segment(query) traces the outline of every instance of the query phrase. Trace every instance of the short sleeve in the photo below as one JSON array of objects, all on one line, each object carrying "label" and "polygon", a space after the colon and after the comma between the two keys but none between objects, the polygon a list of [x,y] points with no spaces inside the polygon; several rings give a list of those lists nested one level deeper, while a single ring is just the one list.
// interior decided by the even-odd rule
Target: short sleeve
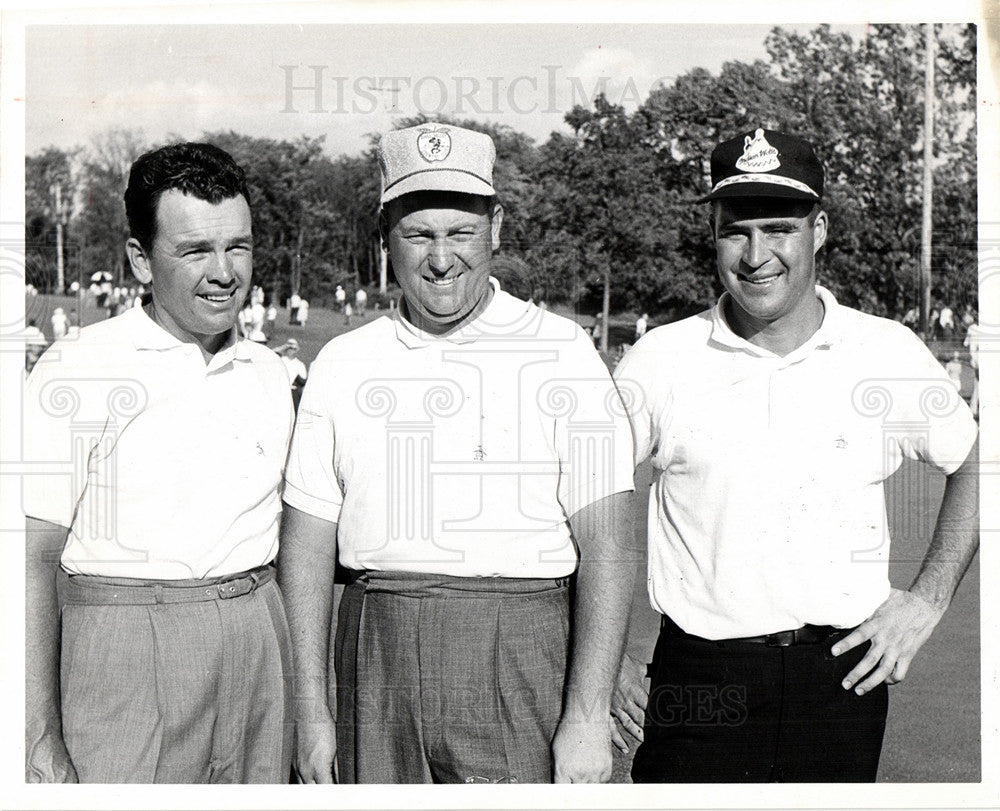
[{"label": "short sleeve", "polygon": [[654,399],[650,383],[654,378],[651,370],[647,369],[647,361],[651,354],[643,348],[650,345],[648,341],[639,343],[625,353],[615,370],[614,377],[628,417],[633,434],[635,455],[634,462],[637,466],[656,450],[659,439],[657,422],[654,418]]},{"label": "short sleeve", "polygon": [[293,432],[285,475],[283,499],[286,504],[311,515],[334,523],[338,521],[343,501],[343,493],[337,478],[334,463],[335,438],[333,420],[326,395],[331,381],[326,367],[318,362],[313,364],[311,376],[304,389]]},{"label": "short sleeve", "polygon": [[978,434],[978,427],[969,407],[962,398],[942,366],[920,339],[908,330],[898,330],[892,357],[892,371],[883,381],[871,380],[863,407],[883,408],[883,425],[895,439],[904,457],[929,464],[948,475],[956,471],[966,459]]},{"label": "short sleeve", "polygon": [[23,450],[26,472],[23,478],[23,508],[25,515],[65,527],[71,527],[80,487],[76,473],[83,461],[74,459],[74,427],[81,415],[81,393],[71,378],[65,376],[66,366],[50,351],[37,362],[25,385],[23,405]]},{"label": "short sleeve", "polygon": [[[589,339],[581,331],[559,362],[560,379],[550,381],[549,395],[562,405],[562,412],[556,419],[556,442],[561,464],[558,498],[567,516],[571,517],[581,509],[610,495],[633,490],[634,456],[632,435],[624,405],[609,372]],[[567,374],[572,369],[576,374]]]}]

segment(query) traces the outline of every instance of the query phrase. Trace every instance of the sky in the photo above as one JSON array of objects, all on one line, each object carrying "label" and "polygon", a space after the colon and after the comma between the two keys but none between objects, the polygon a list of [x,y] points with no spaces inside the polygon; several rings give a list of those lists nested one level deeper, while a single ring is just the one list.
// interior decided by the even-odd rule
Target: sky
[{"label": "sky", "polygon": [[[329,154],[356,154],[368,145],[368,135],[391,128],[395,119],[420,113],[441,113],[507,124],[542,143],[551,131],[564,128],[563,116],[576,103],[587,105],[602,86],[610,100],[633,110],[656,84],[701,66],[716,74],[725,61],[765,58],[764,40],[772,25],[663,24],[242,25],[33,25],[26,28],[26,101],[25,151],[31,155],[49,145],[64,148],[86,145],[95,134],[113,128],[140,130],[149,144],[173,135],[195,139],[206,131],[231,130],[247,135],[289,139],[323,135]],[[856,38],[865,36],[865,25],[839,25]]]}]

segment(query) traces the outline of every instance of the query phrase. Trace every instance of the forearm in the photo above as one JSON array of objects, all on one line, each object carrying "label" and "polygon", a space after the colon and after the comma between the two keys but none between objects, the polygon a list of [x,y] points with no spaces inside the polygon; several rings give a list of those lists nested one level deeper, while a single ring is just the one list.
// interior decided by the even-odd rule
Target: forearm
[{"label": "forearm", "polygon": [[29,517],[26,521],[26,632],[25,665],[26,669],[25,780],[30,783],[76,782],[77,776],[63,739],[60,674],[61,625],[56,582],[59,562],[68,532],[65,527]]},{"label": "forearm", "polygon": [[329,641],[333,621],[333,602],[336,553],[336,524],[318,519],[286,506],[283,518],[278,563],[278,576],[284,599],[292,640],[295,676],[296,715],[308,716],[316,706],[327,706],[328,684]]},{"label": "forearm", "polygon": [[25,651],[26,691],[26,729],[29,743],[48,733],[61,736],[60,661],[61,628],[56,583],[59,561],[65,542],[68,530],[57,525],[29,517],[26,521],[26,647]]},{"label": "forearm", "polygon": [[627,517],[633,537],[633,545],[629,553],[633,560],[633,589],[632,602],[628,611],[628,623],[624,652],[635,661],[645,663],[651,661],[653,650],[660,628],[661,614],[651,606],[648,591],[645,586],[648,563],[647,528],[638,517],[646,515],[650,485],[648,479],[642,483],[637,472],[636,490],[629,498],[630,513]]},{"label": "forearm", "polygon": [[979,462],[977,441],[961,468],[948,477],[932,540],[918,573],[909,590],[943,612],[947,608],[979,546]]},{"label": "forearm", "polygon": [[623,653],[633,589],[637,556],[628,493],[619,493],[574,516],[573,529],[580,548],[580,558],[573,609],[573,633],[564,718],[593,723],[606,721],[610,711],[611,697]]}]

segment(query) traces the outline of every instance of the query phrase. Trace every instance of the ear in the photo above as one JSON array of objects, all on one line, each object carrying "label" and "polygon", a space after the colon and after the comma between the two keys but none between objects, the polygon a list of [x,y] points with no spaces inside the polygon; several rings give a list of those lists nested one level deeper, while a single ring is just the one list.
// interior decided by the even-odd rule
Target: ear
[{"label": "ear", "polygon": [[503,217],[503,207],[498,203],[495,204],[492,212],[491,221],[492,251],[499,251],[500,243],[500,233]]},{"label": "ear", "polygon": [[814,256],[825,243],[828,230],[828,218],[826,212],[822,210],[817,213],[816,221],[813,226],[814,240]]},{"label": "ear", "polygon": [[125,246],[127,255],[134,275],[142,284],[147,285],[152,281],[152,274],[150,262],[145,250],[137,239],[133,238],[129,238]]}]

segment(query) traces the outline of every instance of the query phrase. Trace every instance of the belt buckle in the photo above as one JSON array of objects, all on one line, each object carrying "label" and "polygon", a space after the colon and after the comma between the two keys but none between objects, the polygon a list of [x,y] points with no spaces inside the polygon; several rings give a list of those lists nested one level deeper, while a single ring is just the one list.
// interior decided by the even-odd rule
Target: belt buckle
[{"label": "belt buckle", "polygon": [[255,572],[251,571],[244,576],[217,584],[217,588],[220,599],[230,599],[248,594],[255,591],[261,581],[261,576]]},{"label": "belt buckle", "polygon": [[227,581],[217,584],[219,599],[230,599],[245,595],[254,589],[256,585],[256,580],[252,581],[248,584],[249,577],[244,577]]},{"label": "belt buckle", "polygon": [[785,647],[795,645],[795,630],[787,630],[767,635],[765,644],[770,647]]},{"label": "belt buckle", "polygon": [[217,588],[220,599],[230,599],[239,596],[237,592],[237,580],[231,580],[217,584]]}]

